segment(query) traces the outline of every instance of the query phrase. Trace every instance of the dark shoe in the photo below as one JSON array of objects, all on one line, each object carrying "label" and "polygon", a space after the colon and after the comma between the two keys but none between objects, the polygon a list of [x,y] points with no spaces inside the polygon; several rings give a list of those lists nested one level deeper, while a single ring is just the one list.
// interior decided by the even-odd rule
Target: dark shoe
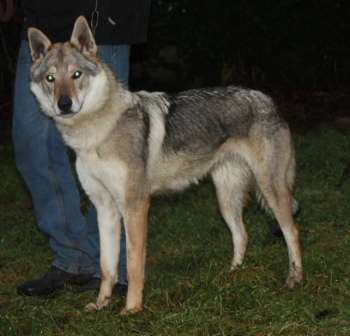
[{"label": "dark shoe", "polygon": [[100,286],[100,279],[95,277],[91,277],[89,280],[82,284],[83,283],[79,283],[73,282],[72,284],[77,286],[72,290],[77,293],[93,290],[98,291]]},{"label": "dark shoe", "polygon": [[126,284],[116,284],[116,285],[113,290],[113,294],[120,297],[126,297],[128,289],[128,285]]},{"label": "dark shoe", "polygon": [[47,273],[41,277],[33,280],[28,281],[17,287],[17,292],[19,295],[30,296],[47,296],[52,294],[58,290],[62,290],[69,281],[77,275],[75,275],[64,271],[54,266],[51,266]]},{"label": "dark shoe", "polygon": [[282,230],[281,229],[279,225],[276,220],[274,220],[269,223],[269,225],[270,231],[273,236],[278,238],[282,238],[283,236]]},{"label": "dark shoe", "polygon": [[[89,291],[91,290],[98,291],[100,287],[100,279],[95,277],[92,277],[91,279],[84,284],[80,285],[77,285],[80,287],[75,288],[74,291],[79,293],[80,292]],[[114,287],[113,291],[113,295],[121,297],[125,297],[128,289],[128,285],[124,284],[121,284],[117,283]]]}]

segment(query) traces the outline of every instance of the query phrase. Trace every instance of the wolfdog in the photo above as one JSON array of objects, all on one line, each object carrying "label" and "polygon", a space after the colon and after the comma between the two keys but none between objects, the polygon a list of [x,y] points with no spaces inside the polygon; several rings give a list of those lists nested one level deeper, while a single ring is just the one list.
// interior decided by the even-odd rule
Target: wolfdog
[{"label": "wolfdog", "polygon": [[271,98],[261,92],[233,86],[207,89],[194,89],[171,95],[160,92],[131,92],[122,86],[108,67],[97,58],[97,46],[85,17],[80,17],[76,20],[69,42],[53,44],[40,30],[33,28],[28,29],[28,37],[33,63],[31,69],[31,89],[37,98],[43,112],[54,120],[65,141],[76,153],[76,167],[81,184],[97,210],[100,235],[101,265],[101,284],[97,301],[87,305],[87,309],[96,310],[101,309],[109,303],[113,286],[116,283],[121,219],[126,229],[128,279],[129,283],[125,307],[120,313],[125,314],[141,311],[145,271],[147,220],[151,194],[172,191],[179,191],[209,174],[216,188],[219,208],[223,217],[231,231],[234,250],[232,262],[232,270],[243,263],[248,238],[242,217],[242,211],[246,194],[251,190],[255,192],[263,205],[273,213],[282,230],[288,248],[289,262],[289,273],[286,284],[291,288],[302,281],[303,275],[298,231],[293,220],[293,212],[298,206],[292,195],[295,165],[290,131],[287,124],[279,115]]}]

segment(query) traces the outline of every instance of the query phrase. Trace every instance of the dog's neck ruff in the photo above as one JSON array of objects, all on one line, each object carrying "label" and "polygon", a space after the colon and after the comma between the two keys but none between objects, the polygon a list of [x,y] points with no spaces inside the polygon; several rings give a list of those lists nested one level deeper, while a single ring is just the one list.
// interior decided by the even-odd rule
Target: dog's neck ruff
[{"label": "dog's neck ruff", "polygon": [[[64,118],[57,116],[54,117],[57,126],[61,133],[63,138],[67,145],[77,152],[84,151],[94,151],[108,137],[121,115],[127,108],[133,104],[132,94],[128,91],[120,87],[120,85],[108,71],[102,70],[91,82],[91,86],[84,99],[81,110],[75,115],[70,118]],[[98,132],[101,128],[104,132]]]}]

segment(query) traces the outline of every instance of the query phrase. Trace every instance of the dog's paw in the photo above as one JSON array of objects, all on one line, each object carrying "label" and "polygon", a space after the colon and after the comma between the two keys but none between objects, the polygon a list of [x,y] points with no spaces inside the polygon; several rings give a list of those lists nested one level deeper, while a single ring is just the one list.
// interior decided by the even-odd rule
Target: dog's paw
[{"label": "dog's paw", "polygon": [[97,304],[92,302],[88,304],[85,307],[85,311],[89,311],[88,312],[100,310],[102,308],[99,308]]},{"label": "dog's paw", "polygon": [[230,267],[230,272],[233,272],[244,269],[245,267],[243,263],[241,262],[233,262]]},{"label": "dog's paw", "polygon": [[302,284],[303,280],[303,274],[301,270],[297,270],[299,271],[295,271],[290,274],[289,275],[286,281],[286,286],[290,289],[292,289],[296,287],[301,284]]},{"label": "dog's paw", "polygon": [[240,267],[239,265],[231,265],[230,268],[230,272],[232,272],[232,273],[238,270]]},{"label": "dog's paw", "polygon": [[286,287],[290,288],[288,289],[293,289],[302,283],[302,280],[297,279],[294,277],[288,277],[286,281]]},{"label": "dog's paw", "polygon": [[96,303],[89,303],[89,304],[85,306],[85,310],[88,311],[97,311],[102,309],[108,305],[110,301],[110,299],[108,298],[101,299],[103,300],[98,299]]},{"label": "dog's paw", "polygon": [[124,316],[134,314],[141,311],[142,309],[142,307],[138,307],[130,309],[129,309],[125,307],[120,311],[120,315]]}]

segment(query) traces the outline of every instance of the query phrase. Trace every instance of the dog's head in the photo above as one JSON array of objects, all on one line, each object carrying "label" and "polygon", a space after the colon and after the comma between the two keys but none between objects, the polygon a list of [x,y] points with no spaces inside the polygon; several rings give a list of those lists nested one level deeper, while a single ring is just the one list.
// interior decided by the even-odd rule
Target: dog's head
[{"label": "dog's head", "polygon": [[97,49],[95,41],[92,33],[85,18],[80,15],[75,22],[71,38],[69,42],[52,44],[50,40],[40,30],[33,28],[28,28],[28,39],[33,63],[31,69],[31,89],[37,98],[42,108],[46,114],[57,119],[74,117],[78,113],[93,109],[96,102],[96,96],[99,96],[99,90],[102,90],[104,86],[105,76],[100,64],[96,57]]}]

